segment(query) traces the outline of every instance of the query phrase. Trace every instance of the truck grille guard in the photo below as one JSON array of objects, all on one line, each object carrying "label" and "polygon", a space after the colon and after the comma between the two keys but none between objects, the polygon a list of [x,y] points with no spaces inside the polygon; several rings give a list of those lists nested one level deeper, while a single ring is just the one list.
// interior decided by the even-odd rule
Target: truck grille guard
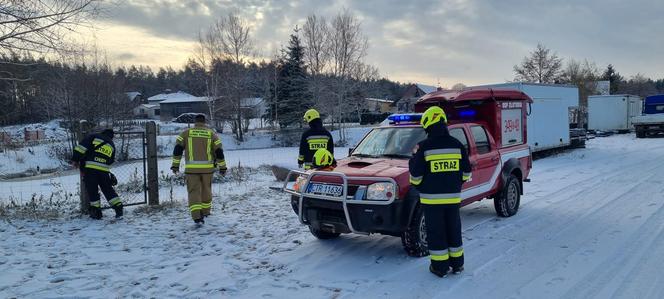
[{"label": "truck grille guard", "polygon": [[[343,210],[348,228],[352,233],[369,235],[369,233],[356,230],[352,224],[348,207],[349,204],[378,205],[389,205],[393,203],[397,196],[398,192],[398,186],[394,179],[387,177],[365,177],[347,176],[341,172],[320,171],[306,172],[298,170],[290,170],[283,184],[282,191],[299,197],[298,211],[298,215],[300,223],[305,224],[303,216],[303,204],[305,197],[338,202],[342,203]],[[354,196],[349,198],[348,193],[348,180],[359,181],[384,182],[388,182],[393,184],[395,193],[391,199],[386,201],[356,199]],[[311,193],[307,192],[309,184],[315,176],[336,177],[342,179],[342,192],[341,196],[328,195]],[[301,186],[299,191],[289,187],[288,184],[292,176],[302,177],[306,177],[305,183]],[[363,194],[362,188],[366,191],[367,186],[360,186],[356,194]]]}]

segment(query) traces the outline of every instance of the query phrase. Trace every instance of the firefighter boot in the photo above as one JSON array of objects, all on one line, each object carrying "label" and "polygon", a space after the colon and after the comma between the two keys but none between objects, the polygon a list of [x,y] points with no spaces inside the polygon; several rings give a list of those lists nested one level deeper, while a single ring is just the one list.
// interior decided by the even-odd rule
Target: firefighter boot
[{"label": "firefighter boot", "polygon": [[119,218],[123,216],[123,204],[121,203],[117,205],[113,207],[113,208],[115,212],[115,218]]},{"label": "firefighter boot", "polygon": [[102,212],[101,208],[97,207],[90,207],[89,212],[90,218],[97,220],[103,219],[102,218]]},{"label": "firefighter boot", "polygon": [[433,265],[430,265],[429,269],[431,273],[432,273],[437,276],[442,278],[446,277],[449,272],[449,268],[448,267],[447,271],[440,271],[436,269],[435,269]]},{"label": "firefighter boot", "polygon": [[457,268],[453,268],[452,271],[453,274],[459,274],[464,271],[464,267],[462,266],[461,266]]}]

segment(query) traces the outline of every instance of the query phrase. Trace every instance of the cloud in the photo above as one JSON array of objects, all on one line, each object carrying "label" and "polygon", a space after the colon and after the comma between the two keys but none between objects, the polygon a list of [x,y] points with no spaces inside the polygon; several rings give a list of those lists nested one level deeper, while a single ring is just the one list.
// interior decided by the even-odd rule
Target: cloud
[{"label": "cloud", "polygon": [[295,26],[303,24],[307,15],[315,13],[329,19],[344,8],[357,15],[370,42],[368,61],[377,66],[385,76],[402,81],[420,81],[434,85],[440,78],[445,87],[460,82],[471,84],[499,82],[513,78],[512,66],[520,61],[539,41],[565,58],[588,59],[602,66],[613,63],[621,73],[628,75],[640,72],[654,78],[664,78],[664,62],[661,58],[661,50],[664,46],[660,28],[664,28],[664,5],[658,0],[621,1],[617,0],[557,1],[424,0],[418,1],[386,0],[344,1],[244,0],[128,0],[109,8],[110,16],[103,22],[133,29],[122,35],[128,44],[142,43],[135,38],[153,38],[152,46],[159,48],[156,43],[163,42],[168,51],[182,51],[175,54],[162,51],[149,59],[144,55],[135,53],[141,48],[114,47],[114,44],[104,43],[122,53],[133,53],[137,57],[123,56],[122,60],[131,61],[135,59],[173,65],[181,65],[186,61],[174,62],[173,58],[189,56],[198,33],[220,17],[232,12],[238,13],[251,22],[258,52],[268,58],[284,44]]}]

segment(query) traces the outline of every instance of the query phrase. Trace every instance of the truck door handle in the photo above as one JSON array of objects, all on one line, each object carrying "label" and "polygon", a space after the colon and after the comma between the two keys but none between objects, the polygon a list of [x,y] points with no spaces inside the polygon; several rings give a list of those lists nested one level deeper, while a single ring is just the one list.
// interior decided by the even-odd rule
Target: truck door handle
[{"label": "truck door handle", "polygon": [[492,157],[491,161],[494,162],[498,161],[500,158],[498,157],[494,157],[496,156]]}]

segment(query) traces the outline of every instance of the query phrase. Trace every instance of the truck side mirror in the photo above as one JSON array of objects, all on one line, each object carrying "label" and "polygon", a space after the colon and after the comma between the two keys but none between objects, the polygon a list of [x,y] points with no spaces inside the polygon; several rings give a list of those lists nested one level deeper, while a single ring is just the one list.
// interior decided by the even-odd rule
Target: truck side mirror
[{"label": "truck side mirror", "polygon": [[348,149],[348,156],[352,156],[351,155],[355,148],[352,148],[352,147]]}]

